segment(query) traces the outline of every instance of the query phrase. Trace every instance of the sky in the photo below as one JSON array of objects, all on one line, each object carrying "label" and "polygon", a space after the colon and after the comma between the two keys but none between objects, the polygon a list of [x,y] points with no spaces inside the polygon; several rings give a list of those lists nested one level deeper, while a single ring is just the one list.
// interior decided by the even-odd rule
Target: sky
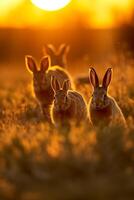
[{"label": "sky", "polygon": [[[131,23],[134,10],[134,0],[70,0],[70,3],[62,9],[53,11],[47,11],[39,8],[32,2],[33,0],[0,0],[0,27],[5,27],[5,28],[9,27],[16,28],[44,28],[48,29],[55,28],[73,28],[76,26],[82,26],[85,28],[113,28],[117,27],[121,24],[126,23]],[[52,7],[56,6],[59,0],[34,0],[35,1],[44,7],[51,1],[53,2]],[[62,1],[66,3],[67,0],[61,0]]]}]

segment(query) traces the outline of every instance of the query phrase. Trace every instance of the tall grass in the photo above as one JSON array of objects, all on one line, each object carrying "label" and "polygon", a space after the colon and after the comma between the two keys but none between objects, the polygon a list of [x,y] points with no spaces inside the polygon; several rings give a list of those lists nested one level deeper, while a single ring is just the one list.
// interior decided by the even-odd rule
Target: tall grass
[{"label": "tall grass", "polygon": [[[20,70],[15,72],[8,73],[6,67],[4,72],[0,74],[0,200],[45,200],[68,200],[82,200],[95,199],[99,200],[107,199],[111,200],[115,199],[122,200],[127,200],[134,199],[134,90],[133,86],[134,82],[133,78],[134,68],[132,63],[124,67],[122,66],[115,68],[114,73],[113,81],[111,85],[110,92],[118,102],[123,111],[127,121],[128,128],[124,130],[117,126],[103,128],[94,130],[89,126],[84,124],[79,127],[72,126],[70,131],[53,129],[45,122],[39,106],[33,95],[30,84],[31,78]],[[91,94],[91,89],[89,85],[79,87],[80,91],[84,94],[87,100]]]}]

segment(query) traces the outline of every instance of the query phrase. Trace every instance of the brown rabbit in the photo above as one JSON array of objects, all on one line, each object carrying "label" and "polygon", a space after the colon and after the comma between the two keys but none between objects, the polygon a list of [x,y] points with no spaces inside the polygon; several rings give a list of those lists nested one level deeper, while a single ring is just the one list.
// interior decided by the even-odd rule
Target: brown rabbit
[{"label": "brown rabbit", "polygon": [[69,50],[69,46],[65,44],[61,44],[58,50],[56,50],[54,46],[51,44],[47,44],[49,45],[45,45],[43,48],[43,53],[45,56],[49,55],[51,59],[51,66],[53,66],[57,65],[63,68],[67,68],[67,55]]},{"label": "brown rabbit", "polygon": [[53,101],[54,95],[53,88],[52,90],[51,83],[51,78],[52,76],[59,80],[60,84],[63,84],[64,80],[69,79],[71,83],[69,88],[73,88],[72,83],[70,75],[67,72],[67,71],[57,66],[53,67],[50,67],[49,64],[49,58],[47,57],[43,57],[41,60],[40,65],[40,69],[38,69],[35,61],[33,57],[31,56],[26,56],[25,59],[26,65],[28,69],[33,75],[33,86],[35,95],[39,102],[43,111],[45,118],[46,116],[47,121],[51,122],[50,113],[50,107]]},{"label": "brown rabbit", "polygon": [[66,80],[62,85],[62,87],[60,83],[57,79],[53,78],[51,83],[54,93],[54,100],[51,112],[52,116],[52,119],[55,125],[59,127],[68,124],[70,124],[70,122],[76,122],[77,125],[79,125],[82,121],[87,119],[87,107],[84,99],[81,94],[75,91],[71,90],[70,89],[70,80]]},{"label": "brown rabbit", "polygon": [[89,76],[91,84],[93,87],[93,93],[89,103],[89,116],[91,121],[94,126],[101,125],[107,125],[117,123],[123,126],[126,126],[126,122],[122,112],[116,101],[112,97],[107,94],[108,90],[108,87],[111,81],[112,75],[112,69],[110,68],[108,68],[105,74],[102,82],[102,86],[99,85],[99,80],[96,72],[94,68],[90,68],[89,72]]}]

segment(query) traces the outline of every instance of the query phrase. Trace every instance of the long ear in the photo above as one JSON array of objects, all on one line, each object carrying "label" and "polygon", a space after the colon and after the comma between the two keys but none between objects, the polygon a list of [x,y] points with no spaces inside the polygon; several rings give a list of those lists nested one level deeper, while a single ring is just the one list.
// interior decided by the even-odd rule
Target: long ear
[{"label": "long ear", "polygon": [[50,62],[49,57],[48,56],[44,56],[41,60],[40,66],[40,70],[43,72],[44,72],[49,68]]},{"label": "long ear", "polygon": [[112,75],[112,68],[108,68],[105,74],[103,79],[102,86],[107,90],[108,87],[111,81]]},{"label": "long ear", "polygon": [[36,63],[33,57],[29,55],[26,55],[25,58],[25,62],[27,69],[34,73],[38,70],[37,69]]},{"label": "long ear", "polygon": [[51,79],[51,86],[53,90],[55,93],[60,90],[61,86],[60,88],[60,84],[58,80],[53,77],[55,76],[52,76]]},{"label": "long ear", "polygon": [[54,55],[55,53],[55,47],[51,44],[46,44],[48,45],[44,45],[43,48],[43,54],[46,55]]},{"label": "long ear", "polygon": [[55,90],[55,80],[54,76],[51,76],[51,86],[53,90],[54,92]]},{"label": "long ear", "polygon": [[65,80],[63,84],[63,87],[62,87],[64,91],[68,92],[67,91],[69,90],[70,86],[70,80]]},{"label": "long ear", "polygon": [[65,55],[69,52],[70,46],[65,44],[61,44],[59,48],[59,54],[63,56],[64,55]]},{"label": "long ear", "polygon": [[94,68],[91,67],[89,70],[89,76],[90,82],[94,88],[99,87],[99,80],[96,72]]}]

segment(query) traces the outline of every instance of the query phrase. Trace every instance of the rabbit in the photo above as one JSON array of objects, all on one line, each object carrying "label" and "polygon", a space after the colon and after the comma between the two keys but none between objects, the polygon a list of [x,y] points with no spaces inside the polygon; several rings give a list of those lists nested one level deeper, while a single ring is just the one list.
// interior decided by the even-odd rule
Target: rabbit
[{"label": "rabbit", "polygon": [[[45,55],[49,55],[51,59],[51,65],[53,66],[57,65],[63,68],[67,69],[67,55],[70,49],[69,45],[63,44],[61,44],[58,51],[56,51],[55,47],[51,44],[46,44],[48,45],[44,45],[43,50],[43,54]],[[87,84],[89,84],[89,77],[87,76],[79,76],[74,79],[74,81],[76,86],[79,90],[79,86]]]},{"label": "rabbit", "polygon": [[43,53],[45,56],[49,55],[51,59],[51,66],[53,66],[57,65],[63,68],[67,68],[67,56],[69,49],[69,45],[63,44],[62,43],[57,51],[56,51],[55,47],[51,44],[47,44],[49,45],[44,45],[43,49]]},{"label": "rabbit", "polygon": [[54,96],[54,92],[51,86],[51,78],[52,76],[58,79],[61,85],[62,83],[63,85],[64,80],[69,79],[71,84],[70,85],[70,89],[73,88],[73,84],[71,78],[71,77],[67,71],[57,66],[52,67],[48,66],[50,65],[49,57],[47,56],[43,57],[41,60],[40,65],[40,69],[38,69],[34,58],[31,56],[27,56],[29,55],[25,56],[25,61],[27,68],[31,73],[32,71],[33,79],[33,86],[35,95],[38,100],[40,104],[44,115],[47,121],[51,123],[50,110],[51,105],[53,101]]},{"label": "rabbit", "polygon": [[70,122],[75,122],[76,125],[78,125],[82,122],[88,118],[87,115],[87,106],[85,101],[81,94],[73,90],[70,90],[70,80],[65,80],[63,84],[61,85],[58,79],[52,78],[51,84],[54,92],[54,101],[51,110],[51,114],[53,123],[58,127],[59,127],[70,124]]},{"label": "rabbit", "polygon": [[103,125],[106,126],[115,124],[115,123],[124,127],[126,127],[126,122],[122,112],[115,99],[112,97],[108,95],[108,87],[111,81],[112,75],[112,68],[108,68],[103,78],[102,85],[101,87],[99,84],[99,80],[96,72],[94,68],[91,67],[89,71],[89,76],[90,82],[93,88],[93,93],[91,98],[89,102],[89,119],[90,119],[93,126]]}]

